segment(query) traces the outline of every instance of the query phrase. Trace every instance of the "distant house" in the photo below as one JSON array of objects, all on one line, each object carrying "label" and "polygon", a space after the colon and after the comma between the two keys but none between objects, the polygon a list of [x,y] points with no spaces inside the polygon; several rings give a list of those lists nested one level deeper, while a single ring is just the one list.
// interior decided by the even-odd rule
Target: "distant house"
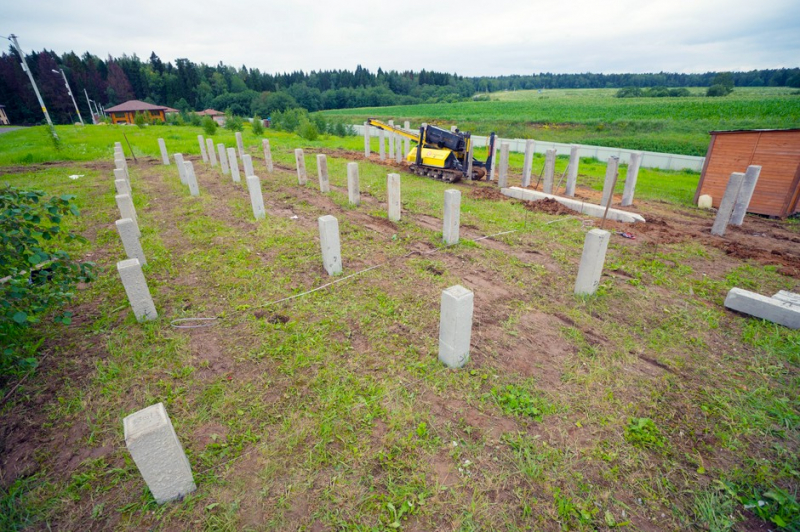
[{"label": "distant house", "polygon": [[180,110],[169,107],[164,107],[164,112],[166,116],[175,115],[176,115],[180,114]]},{"label": "distant house", "polygon": [[148,121],[155,119],[165,121],[165,111],[170,108],[151,104],[137,100],[132,100],[104,110],[110,116],[114,124],[122,123],[133,124],[137,113],[143,113]]},{"label": "distant house", "polygon": [[207,109],[196,114],[201,117],[209,116],[219,125],[224,127],[225,121],[225,113],[212,109]]},{"label": "distant house", "polygon": [[10,122],[5,112],[5,106],[0,104],[0,125],[10,125]]}]

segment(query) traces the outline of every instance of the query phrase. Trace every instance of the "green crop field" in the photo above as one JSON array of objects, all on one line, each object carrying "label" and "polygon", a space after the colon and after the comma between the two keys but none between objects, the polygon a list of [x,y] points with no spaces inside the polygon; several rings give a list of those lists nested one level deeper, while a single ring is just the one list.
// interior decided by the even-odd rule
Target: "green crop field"
[{"label": "green crop field", "polygon": [[482,136],[494,131],[505,138],[532,138],[548,141],[586,144],[702,156],[706,154],[710,131],[717,130],[800,127],[800,91],[784,88],[737,88],[729,97],[709,98],[702,96],[704,89],[695,87],[690,98],[615,98],[616,89],[585,89],[505,92],[490,94],[491,101],[482,101],[326,111],[325,116],[346,117],[358,124],[371,117],[410,120],[415,124],[423,122],[445,125],[457,124],[461,128]]}]

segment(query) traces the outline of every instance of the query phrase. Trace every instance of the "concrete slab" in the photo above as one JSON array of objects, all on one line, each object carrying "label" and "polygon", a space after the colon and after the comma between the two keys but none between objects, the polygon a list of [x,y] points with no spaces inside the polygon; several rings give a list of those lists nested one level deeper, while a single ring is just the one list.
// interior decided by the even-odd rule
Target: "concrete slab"
[{"label": "concrete slab", "polygon": [[[605,207],[570,198],[563,197],[536,191],[523,189],[519,187],[501,188],[501,193],[507,196],[526,201],[535,201],[543,199],[552,199],[573,210],[579,213],[594,217],[602,218],[605,211]],[[608,212],[608,219],[612,221],[627,222],[625,223],[647,222],[641,215],[617,209],[610,208]]]},{"label": "concrete slab", "polygon": [[757,293],[733,287],[729,292],[724,303],[726,308],[794,329],[800,329],[800,306],[784,300],[764,296]]}]

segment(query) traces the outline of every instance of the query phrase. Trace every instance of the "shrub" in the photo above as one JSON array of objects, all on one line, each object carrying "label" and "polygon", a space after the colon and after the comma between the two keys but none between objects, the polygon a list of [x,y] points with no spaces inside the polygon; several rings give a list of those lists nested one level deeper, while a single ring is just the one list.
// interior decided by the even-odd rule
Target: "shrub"
[{"label": "shrub", "polygon": [[136,112],[134,119],[134,124],[140,128],[144,128],[147,123],[147,119],[144,114],[140,112]]},{"label": "shrub", "polygon": [[329,128],[324,116],[318,113],[311,115],[311,119],[316,127],[319,133],[323,134],[329,132]]},{"label": "shrub", "polygon": [[211,136],[215,134],[218,126],[216,122],[209,116],[204,116],[202,120],[202,126],[204,131],[207,136]]},{"label": "shrub", "polygon": [[707,90],[706,97],[723,97],[729,94],[734,91],[732,89],[723,85],[718,84],[710,86]]},{"label": "shrub", "polygon": [[232,131],[243,131],[243,120],[239,117],[234,115],[230,108],[225,113],[226,116],[225,125],[224,124],[225,129]]},{"label": "shrub", "polygon": [[294,108],[282,112],[280,111],[275,112],[273,116],[272,125],[277,129],[289,132],[297,132],[299,127],[303,121],[308,121],[308,114],[306,110],[301,108]]},{"label": "shrub", "polygon": [[186,119],[187,123],[193,126],[202,126],[202,121],[200,116],[196,113],[192,112],[193,113],[189,113]]},{"label": "shrub", "polygon": [[316,140],[319,136],[319,131],[317,125],[307,120],[303,120],[300,124],[296,132],[303,138],[307,140],[312,141]]},{"label": "shrub", "polygon": [[253,117],[252,126],[252,130],[255,135],[259,136],[264,133],[264,129],[262,120],[257,114]]}]

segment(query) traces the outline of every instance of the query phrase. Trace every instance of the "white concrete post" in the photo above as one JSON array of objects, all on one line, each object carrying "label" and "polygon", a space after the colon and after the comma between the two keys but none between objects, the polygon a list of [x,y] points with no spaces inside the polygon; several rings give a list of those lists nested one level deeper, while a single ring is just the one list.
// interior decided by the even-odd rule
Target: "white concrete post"
[{"label": "white concrete post", "polygon": [[235,137],[237,145],[238,153],[240,157],[243,157],[245,153],[243,141],[242,134],[241,132],[235,132]]},{"label": "white concrete post", "polygon": [[[388,149],[391,158],[395,155],[395,139],[396,135],[393,131],[389,133],[389,151]],[[394,127],[394,123],[392,119],[387,122],[390,127]]]},{"label": "white concrete post", "polygon": [[461,192],[456,189],[447,189],[444,194],[443,238],[443,240],[446,244],[451,245],[458,243],[459,238]]},{"label": "white concrete post", "polygon": [[454,125],[450,127],[450,132],[453,133],[457,132],[458,128],[456,125]]},{"label": "white concrete post", "polygon": [[[404,137],[404,155],[408,154],[410,150],[410,139],[406,137]],[[405,120],[404,124],[404,128],[406,131],[410,131],[410,122]]]},{"label": "white concrete post", "polygon": [[360,205],[360,200],[359,173],[358,164],[354,162],[350,162],[347,166],[348,194],[349,203],[353,205]]},{"label": "white concrete post", "polygon": [[474,151],[474,140],[471,139],[469,148],[467,154],[467,179],[471,181],[473,173]]},{"label": "white concrete post", "polygon": [[201,155],[204,163],[208,163],[209,161],[208,155],[206,149],[206,144],[203,135],[199,135],[197,136],[200,148]]},{"label": "white concrete post", "polygon": [[127,164],[125,159],[117,158],[115,158],[115,168],[123,171],[125,175],[125,179],[130,182],[130,178],[129,173],[127,168]]},{"label": "white concrete post", "polygon": [[215,151],[214,144],[212,139],[206,139],[208,158],[209,156],[209,161],[212,167],[217,165],[217,163]]},{"label": "white concrete post", "polygon": [[615,156],[611,156],[608,160],[604,183],[601,206],[605,207],[610,201],[613,202],[613,193],[614,181],[617,174],[619,162],[619,157]]},{"label": "white concrete post", "polygon": [[163,138],[158,138],[158,143],[160,150],[162,161],[164,165],[170,165],[170,161],[165,142]]},{"label": "white concrete post", "polygon": [[228,165],[228,159],[226,149],[223,143],[219,143],[217,147],[221,169],[223,174],[228,174],[230,173]]},{"label": "white concrete post", "polygon": [[603,270],[606,253],[611,234],[607,231],[599,229],[592,229],[587,233],[584,246],[574,291],[575,295],[593,295],[598,288]]},{"label": "white concrete post", "polygon": [[403,159],[403,155],[402,148],[403,146],[401,137],[398,135],[396,135],[396,156],[395,160],[398,164],[402,163]]},{"label": "white concrete post", "polygon": [[274,168],[273,169],[273,164],[271,152],[270,141],[267,139],[262,139],[263,150],[267,172],[272,173]]},{"label": "white concrete post", "polygon": [[498,174],[498,187],[503,188],[509,187],[508,186],[509,151],[510,147],[508,142],[503,142],[500,147],[500,166]]},{"label": "white concrete post", "polygon": [[262,191],[259,178],[254,175],[246,176],[246,182],[250,196],[253,213],[256,220],[265,218],[265,210]]},{"label": "white concrete post", "polygon": [[570,155],[565,194],[568,197],[574,197],[575,193],[579,164],[579,145],[571,145],[570,150]]},{"label": "white concrete post", "polygon": [[629,160],[621,206],[629,206],[633,204],[635,189],[642,157],[643,156],[642,152],[632,152]]},{"label": "white concrete post", "polygon": [[522,187],[526,188],[530,186],[531,182],[532,164],[534,155],[535,143],[534,139],[527,139],[525,143],[525,150],[523,170]]},{"label": "white concrete post", "polygon": [[369,158],[371,153],[370,140],[370,134],[368,122],[364,121],[364,154],[365,158]]},{"label": "white concrete post", "polygon": [[761,170],[761,166],[755,165],[751,165],[745,170],[742,186],[736,200],[730,220],[730,224],[738,226],[742,225],[745,216],[754,192]]},{"label": "white concrete post", "polygon": [[329,176],[328,175],[327,158],[325,154],[317,154],[317,164],[319,185],[321,193],[326,193],[330,192]]},{"label": "white concrete post", "polygon": [[342,272],[342,267],[340,241],[338,220],[329,214],[318,218],[318,223],[323,263],[324,268],[328,274],[332,276]]},{"label": "white concrete post", "polygon": [[387,179],[387,191],[388,213],[388,219],[396,222],[401,219],[401,199],[400,174],[390,173]]},{"label": "white concrete post", "polygon": [[301,185],[305,185],[307,181],[307,176],[305,164],[304,153],[300,147],[295,150],[296,165],[297,169],[298,183]]},{"label": "white concrete post", "polygon": [[118,168],[114,169],[114,174],[115,180],[124,180],[126,183],[128,190],[131,191],[130,181],[128,180],[125,172],[124,169]]},{"label": "white concrete post", "polygon": [[[138,220],[135,209],[132,199],[131,195],[127,194],[120,194],[115,196],[116,201],[118,208],[120,211],[120,218],[130,218],[135,221]],[[138,234],[138,228],[137,231]]]},{"label": "white concrete post", "polygon": [[179,178],[182,184],[186,184],[185,169],[183,155],[179,153],[173,155],[175,160],[179,175]]},{"label": "white concrete post", "polygon": [[459,368],[464,366],[469,358],[474,300],[474,293],[459,284],[442,291],[440,314],[439,351],[438,359],[449,368]]},{"label": "white concrete post", "polygon": [[123,247],[129,259],[137,259],[142,266],[147,263],[138,235],[138,230],[135,221],[129,218],[123,218],[115,222],[115,224],[123,244]]},{"label": "white concrete post", "polygon": [[543,182],[543,192],[549,194],[553,194],[554,179],[556,156],[556,149],[548,149],[546,152]]},{"label": "white concrete post", "polygon": [[121,151],[123,149],[122,147],[122,143],[118,141],[114,143],[114,147],[116,151],[117,149]]},{"label": "white concrete post", "polygon": [[242,158],[245,176],[255,175],[254,169],[252,161],[252,157],[248,154],[245,154]]},{"label": "white concrete post", "polygon": [[131,191],[128,182],[124,179],[115,179],[115,186],[117,195],[131,195]]},{"label": "white concrete post", "polygon": [[158,316],[138,259],[134,258],[118,262],[117,268],[135,317],[138,322],[155,320]]},{"label": "white concrete post", "polygon": [[711,234],[718,236],[724,236],[726,229],[731,217],[734,206],[741,189],[745,173],[735,172],[731,175],[720,203],[714,223],[711,230]]},{"label": "white concrete post", "polygon": [[488,179],[489,181],[493,181],[497,174],[498,160],[499,147],[501,143],[499,137],[495,137],[494,145],[490,147],[492,154],[492,165]]},{"label": "white concrete post", "polygon": [[158,504],[162,504],[182,497],[196,490],[190,465],[162,402],[128,415],[123,421],[125,443],[138,469]]},{"label": "white concrete post", "polygon": [[[199,188],[195,172],[194,173],[193,163],[190,161],[185,161],[184,165],[185,167],[185,173],[189,189],[192,196],[199,196]],[[208,152],[213,154],[213,151]]]},{"label": "white concrete post", "polygon": [[383,129],[378,129],[379,137],[379,160],[384,161],[386,157],[385,154],[385,133]]},{"label": "white concrete post", "polygon": [[227,148],[227,157],[231,175],[232,181],[237,183],[241,182],[240,172],[237,159],[236,150],[233,148]]}]

